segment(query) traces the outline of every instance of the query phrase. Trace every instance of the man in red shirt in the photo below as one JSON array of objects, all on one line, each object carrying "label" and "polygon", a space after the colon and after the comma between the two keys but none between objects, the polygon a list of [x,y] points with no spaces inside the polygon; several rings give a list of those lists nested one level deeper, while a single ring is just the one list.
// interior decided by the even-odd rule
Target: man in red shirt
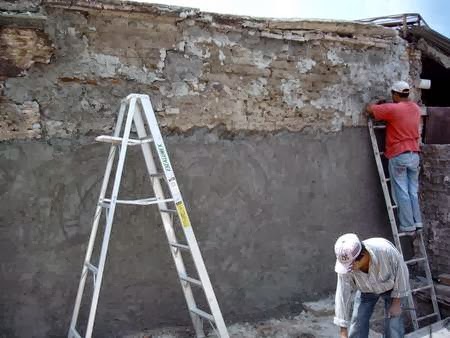
[{"label": "man in red shirt", "polygon": [[392,99],[394,103],[372,104],[368,105],[367,112],[377,120],[381,120],[386,122],[386,148],[384,154],[388,159],[389,163],[388,167],[391,180],[391,187],[393,198],[398,207],[399,230],[402,232],[410,232],[423,227],[422,222],[418,198],[419,153],[419,138],[420,110],[419,106],[408,98],[410,89],[408,83],[401,81],[397,81],[391,88]]}]

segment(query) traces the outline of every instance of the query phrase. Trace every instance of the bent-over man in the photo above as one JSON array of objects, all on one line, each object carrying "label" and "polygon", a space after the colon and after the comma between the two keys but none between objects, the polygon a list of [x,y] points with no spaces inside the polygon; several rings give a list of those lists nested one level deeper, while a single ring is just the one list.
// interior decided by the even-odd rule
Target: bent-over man
[{"label": "bent-over man", "polygon": [[[392,338],[399,338],[404,336],[404,329],[401,305],[401,298],[406,297],[409,287],[408,281],[409,273],[401,255],[392,243],[383,238],[372,238],[361,241],[356,234],[348,233],[338,238],[335,244],[337,283],[335,299],[335,314],[334,323],[340,327],[340,338],[367,338],[369,333],[369,321],[378,300],[382,298],[385,304],[385,337]],[[356,291],[352,315],[350,315],[353,291]]]}]

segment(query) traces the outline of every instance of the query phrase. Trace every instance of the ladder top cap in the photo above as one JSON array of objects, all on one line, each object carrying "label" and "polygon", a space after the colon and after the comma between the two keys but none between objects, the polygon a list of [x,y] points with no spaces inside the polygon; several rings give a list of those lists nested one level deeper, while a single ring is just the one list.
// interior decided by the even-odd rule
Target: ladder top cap
[{"label": "ladder top cap", "polygon": [[129,94],[125,99],[125,101],[129,101],[130,100],[133,98],[137,99],[138,98],[149,98],[149,96],[145,94],[141,94],[133,93],[131,94]]}]

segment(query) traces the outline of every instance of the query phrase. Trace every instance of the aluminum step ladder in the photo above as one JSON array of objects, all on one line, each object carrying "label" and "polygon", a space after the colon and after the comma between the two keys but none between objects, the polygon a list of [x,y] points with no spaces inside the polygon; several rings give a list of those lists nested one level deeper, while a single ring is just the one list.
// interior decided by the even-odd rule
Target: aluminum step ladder
[{"label": "aluminum step ladder", "polygon": [[[156,205],[160,213],[170,249],[197,337],[205,337],[204,323],[209,323],[217,336],[221,338],[228,338],[229,335],[208,275],[179,187],[148,95],[132,94],[122,101],[118,118],[113,136],[98,136],[96,141],[111,143],[109,155],[88,245],[84,262],[72,317],[68,334],[68,338],[90,338],[92,335],[99,296],[116,205]],[[141,146],[146,167],[149,174],[155,197],[133,200],[119,199],[118,194],[128,146]],[[92,274],[94,285],[88,320],[84,336],[77,330],[77,324],[86,281],[88,274]],[[97,267],[94,265],[92,256],[100,218],[103,212],[107,218]],[[193,293],[192,286],[199,287],[203,289],[209,307],[210,313],[198,308]],[[198,279],[187,275],[185,266],[182,256],[182,252],[190,252],[198,275]],[[117,149],[119,147],[119,154],[111,196],[106,197],[108,185]],[[177,215],[186,239],[185,243],[178,242],[174,229],[174,219]],[[153,143],[163,171],[158,174],[156,164],[151,149]],[[137,133],[137,138],[129,138],[133,124]],[[170,191],[170,198],[164,195],[165,189]],[[163,189],[162,180],[167,182],[167,188]],[[125,123],[122,127],[125,117]]]},{"label": "aluminum step ladder", "polygon": [[[409,289],[408,296],[408,306],[414,330],[418,330],[420,326],[419,323],[424,320],[435,317],[437,321],[441,320],[433,281],[424,242],[423,230],[415,231],[415,235],[418,240],[419,255],[405,262],[408,267],[414,264],[419,263],[423,264],[423,268],[426,276],[426,284],[422,286],[413,289],[408,285]],[[391,179],[386,177],[381,157],[384,152],[380,152],[375,132],[375,129],[386,129],[385,124],[375,122],[369,118],[368,125],[371,141],[381,184],[388,213],[390,223],[395,245],[404,259],[400,238],[406,236],[410,236],[410,233],[400,232],[398,230],[394,210],[398,208],[392,202],[388,187],[388,183]],[[417,292],[430,290],[431,298],[433,309],[433,313],[418,318],[414,300],[414,296]]]}]

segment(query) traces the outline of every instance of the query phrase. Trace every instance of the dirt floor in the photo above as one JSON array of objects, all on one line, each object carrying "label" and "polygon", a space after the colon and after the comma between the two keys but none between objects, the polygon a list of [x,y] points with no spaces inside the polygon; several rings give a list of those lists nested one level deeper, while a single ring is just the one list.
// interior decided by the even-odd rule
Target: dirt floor
[{"label": "dirt floor", "polygon": [[[338,333],[338,328],[333,324],[334,308],[334,302],[331,296],[316,302],[303,303],[305,310],[298,314],[289,318],[272,319],[265,321],[254,323],[241,323],[233,324],[228,327],[231,338],[325,338],[336,337]],[[144,332],[123,336],[123,338],[193,338],[191,328],[168,328],[164,329]],[[382,335],[371,330],[369,338],[381,338]],[[208,337],[217,337],[212,332]],[[377,313],[374,317],[378,317]]]},{"label": "dirt floor", "polygon": [[[290,317],[286,318],[269,319],[265,321],[248,323],[236,323],[228,326],[228,328],[231,338],[323,338],[338,337],[338,327],[333,324],[334,310],[334,294],[328,297],[314,302],[307,302],[302,304],[303,311]],[[167,328],[118,336],[121,338],[194,338],[192,327],[179,327],[177,328]],[[408,328],[409,321],[405,313],[406,338],[445,338],[450,337],[450,317],[441,322],[433,324],[432,334],[430,334],[430,326],[424,327],[417,331],[408,333],[411,328]],[[384,319],[384,302],[378,301],[371,319],[371,327],[369,338],[381,338],[383,329]],[[213,332],[209,332],[208,338],[218,337]],[[440,310],[444,318],[448,316],[448,312]],[[430,307],[429,303],[425,306]],[[428,312],[432,310],[427,308]]]}]

